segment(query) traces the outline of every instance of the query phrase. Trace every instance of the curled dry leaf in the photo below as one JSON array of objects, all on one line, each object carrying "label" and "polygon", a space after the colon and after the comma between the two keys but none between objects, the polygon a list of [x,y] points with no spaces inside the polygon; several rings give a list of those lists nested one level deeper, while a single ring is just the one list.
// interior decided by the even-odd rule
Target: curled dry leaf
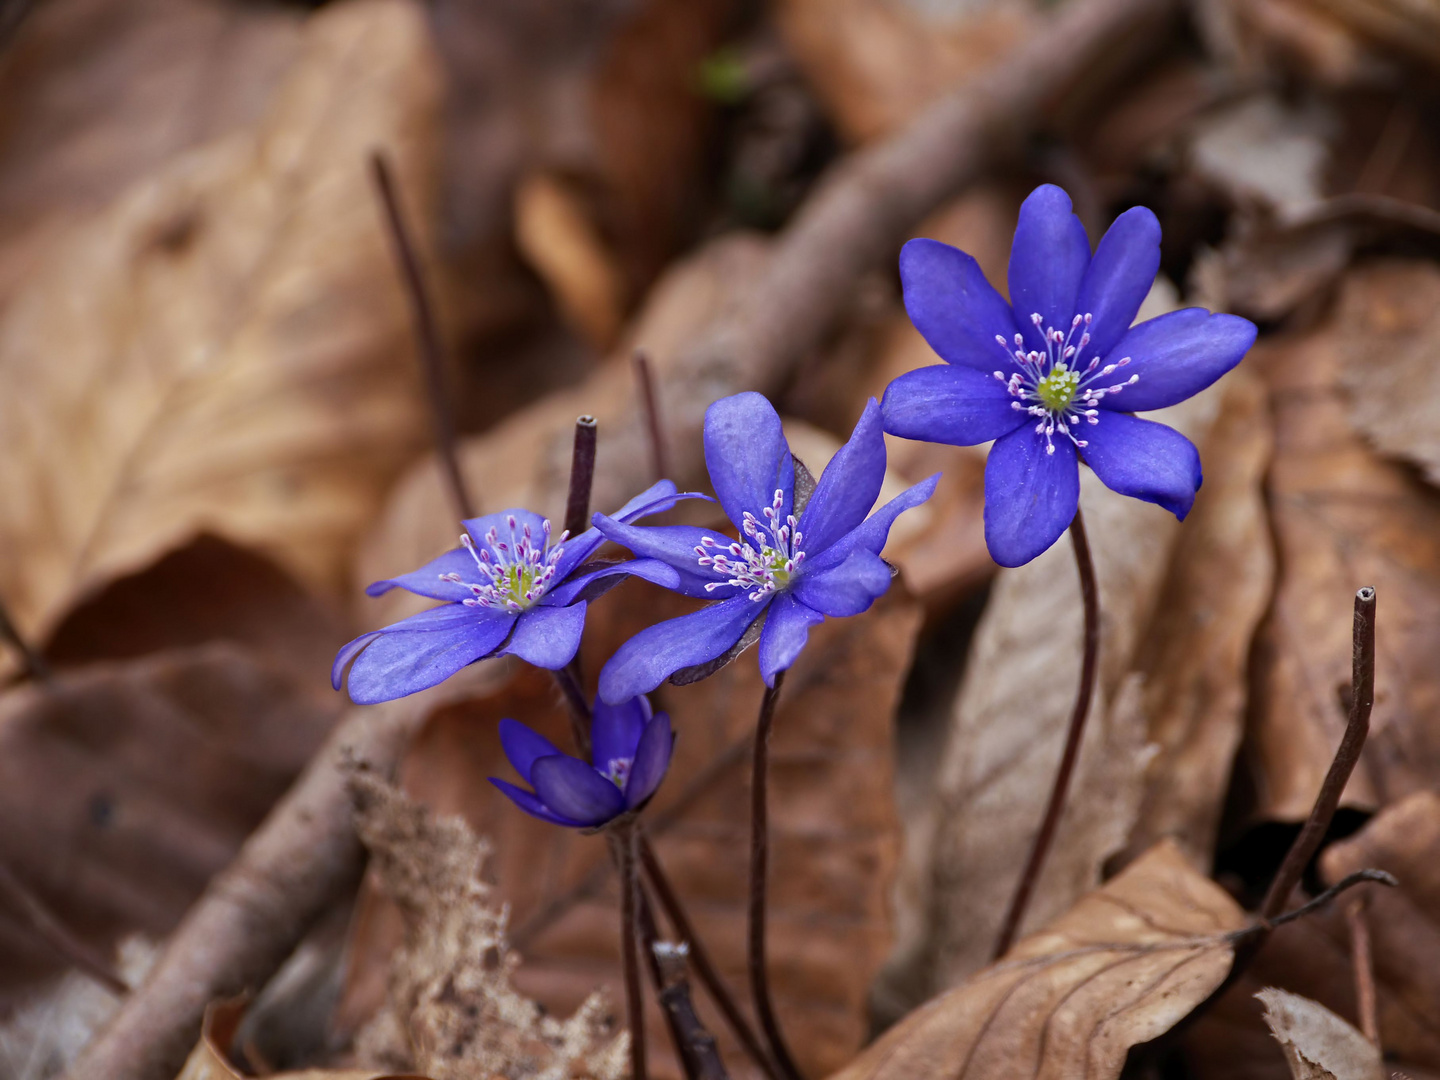
[{"label": "curled dry leaf", "polygon": [[537,1080],[620,1080],[628,1066],[628,1037],[617,1034],[603,994],[593,992],[567,1020],[557,1020],[511,986],[520,959],[507,943],[507,913],[481,876],[491,856],[491,846],[457,817],[439,818],[389,784],[358,770],[350,779],[360,836],[372,853],[372,867],[385,894],[398,904],[405,920],[405,944],[392,959],[388,1003],[359,1036],[357,1051],[362,1060],[395,1062],[398,1067],[416,1067],[439,1080],[518,1075]]},{"label": "curled dry leaf", "polygon": [[[1001,573],[974,639],[938,774],[929,915],[930,950],[916,962],[930,965],[932,987],[952,986],[987,960],[1022,864],[1040,822],[1058,764],[1078,680],[1084,617],[1070,540],[1064,538],[1027,566]],[[1180,527],[1173,516],[1157,507],[1109,492],[1088,470],[1081,480],[1081,497],[1095,560],[1102,616],[1099,669],[1092,711],[1061,825],[1030,905],[1025,926],[1034,928],[1061,913],[1099,882],[1104,860],[1123,847],[1136,819],[1143,792],[1147,734],[1137,709],[1118,706],[1159,593]],[[1180,406],[1154,414],[1189,435],[1205,453],[1224,390],[1223,382]]]},{"label": "curled dry leaf", "polygon": [[[122,935],[137,931],[159,938],[169,932],[215,873],[223,867],[322,742],[335,710],[317,708],[287,679],[234,646],[214,645],[123,663],[97,665],[59,676],[49,686],[29,685],[0,696],[0,860],[78,936],[106,955]],[[0,949],[7,958],[0,996],[12,999],[56,963],[39,945],[29,926],[8,912],[0,917]]]},{"label": "curled dry leaf", "polygon": [[350,546],[405,455],[423,441],[424,429],[406,311],[363,162],[374,146],[388,146],[400,169],[402,190],[428,205],[439,89],[422,11],[404,0],[364,0],[327,9],[308,21],[295,65],[258,125],[186,156],[135,186],[50,251],[0,319],[0,366],[8,390],[0,401],[0,544],[6,551],[0,588],[23,632],[42,641],[77,598],[160,557],[205,530],[263,553],[309,585],[334,590],[346,580]]},{"label": "curled dry leaf", "polygon": [[1113,1080],[1119,1076],[1129,1048],[1162,1035],[1207,997],[1228,974],[1233,954],[1228,934],[1245,925],[1245,915],[1223,890],[1196,871],[1172,844],[1163,841],[1098,891],[1086,896],[1045,930],[1021,941],[1003,958],[905,1018],[830,1080]]},{"label": "curled dry leaf", "polygon": [[[890,944],[889,895],[897,859],[898,828],[893,805],[893,719],[920,616],[898,585],[867,614],[816,626],[781,695],[772,748],[770,934],[771,980],[781,1023],[806,1075],[821,1075],[842,1065],[861,1045],[868,1029],[866,991]],[[498,890],[517,920],[513,940],[525,960],[514,977],[517,988],[557,1012],[570,1012],[601,984],[619,1001],[618,895],[604,840],[529,819],[484,781],[489,776],[514,777],[501,752],[496,723],[506,715],[532,725],[560,746],[570,746],[569,725],[561,700],[542,673],[526,670],[499,693],[435,715],[413,747],[401,772],[406,788],[441,812],[457,812],[492,841]],[[678,736],[670,774],[643,819],[657,853],[726,981],[744,1001],[747,820],[749,743],[764,685],[749,654],[702,683],[657,691],[656,707],[670,712]],[[594,672],[622,640],[650,621],[678,614],[694,603],[631,581],[590,609],[585,669]],[[354,1018],[374,1008],[399,919],[370,895],[361,901],[346,1012]],[[695,981],[696,1001],[734,1076],[758,1075]],[[653,1076],[679,1076],[660,1014],[651,1003],[647,1021]]]},{"label": "curled dry leaf", "polygon": [[1275,1038],[1282,1046],[1294,1080],[1385,1080],[1380,1051],[1359,1031],[1319,1003],[1281,989],[1267,988],[1255,995],[1265,1006],[1265,1020]]}]

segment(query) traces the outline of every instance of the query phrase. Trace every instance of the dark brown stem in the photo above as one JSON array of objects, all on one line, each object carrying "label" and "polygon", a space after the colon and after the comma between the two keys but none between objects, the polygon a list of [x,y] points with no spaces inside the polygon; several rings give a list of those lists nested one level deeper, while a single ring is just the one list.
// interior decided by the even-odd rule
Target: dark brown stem
[{"label": "dark brown stem", "polygon": [[773,687],[767,687],[761,704],[753,746],[751,845],[748,923],[748,965],[751,990],[756,1010],[772,1056],[785,1080],[801,1080],[800,1074],[788,1049],[773,1008],[769,986],[766,953],[766,911],[768,856],[768,768],[769,744],[776,706],[784,678],[784,671],[776,675]]},{"label": "dark brown stem", "polygon": [[660,975],[660,1001],[681,1035],[681,1056],[688,1076],[696,1080],[729,1080],[729,1075],[718,1052],[716,1041],[700,1020],[694,1008],[686,973],[688,949],[685,943],[655,942],[652,949]]},{"label": "dark brown stem", "polygon": [[19,655],[29,676],[38,682],[48,685],[52,680],[52,673],[40,654],[21,633],[12,620],[4,603],[0,600],[0,636],[9,641]]},{"label": "dark brown stem", "polygon": [[590,527],[590,503],[595,469],[597,430],[597,422],[594,416],[582,415],[576,421],[570,479],[564,527],[572,538],[578,536]]},{"label": "dark brown stem", "polygon": [[1353,621],[1352,690],[1350,712],[1345,732],[1308,818],[1286,855],[1260,908],[1259,915],[1262,922],[1273,922],[1282,910],[1326,835],[1346,785],[1358,761],[1367,736],[1374,693],[1374,667],[1376,595],[1373,587],[1362,587],[1355,595]]},{"label": "dark brown stem", "polygon": [[[654,993],[660,1000],[664,987],[664,978],[655,949],[660,940],[658,926],[652,902],[642,883],[640,890],[637,910],[639,922],[639,950],[645,960]],[[662,1011],[675,1053],[686,1072],[686,1080],[700,1080],[691,1070],[692,1063],[687,1055],[687,1036],[674,1016],[667,1008]]]},{"label": "dark brown stem", "polygon": [[997,960],[1009,950],[1019,929],[1060,822],[1081,745],[1093,693],[1097,668],[1100,638],[1098,592],[1093,562],[1081,511],[1077,508],[1070,530],[1080,582],[1084,612],[1084,643],[1080,681],[1060,765],[1055,777],[1043,819],[993,949],[992,958]]},{"label": "dark brown stem", "polygon": [[641,831],[638,846],[642,868],[678,935],[688,947],[690,959],[699,978],[735,1036],[749,1056],[770,1080],[780,1080],[779,1074],[762,1047],[760,1041],[710,957],[662,867],[647,837]]},{"label": "dark brown stem", "polygon": [[130,988],[109,965],[85,943],[74,936],[48,906],[14,875],[7,865],[0,863],[0,895],[8,897],[12,905],[29,923],[38,936],[57,956],[83,972],[118,996],[129,994]]},{"label": "dark brown stem", "polygon": [[630,1041],[631,1080],[646,1080],[647,1075],[643,1007],[640,974],[637,961],[638,907],[639,880],[636,872],[634,824],[625,824],[614,829],[615,846],[618,850],[621,894],[622,954]]},{"label": "dark brown stem", "polygon": [[1357,1011],[1361,1029],[1369,1041],[1379,1049],[1381,1045],[1378,1023],[1377,1002],[1371,941],[1366,914],[1365,896],[1360,896],[1348,903],[1345,910],[1351,941],[1352,964],[1356,990]]},{"label": "dark brown stem", "polygon": [[460,519],[474,518],[475,512],[460,466],[446,385],[445,353],[438,322],[411,233],[404,217],[392,172],[383,153],[375,150],[371,156],[371,169],[384,211],[394,253],[401,270],[410,304],[419,353],[425,374],[436,451],[447,481],[455,509]]},{"label": "dark brown stem", "polygon": [[583,759],[588,761],[591,753],[590,729],[593,717],[592,710],[573,669],[568,667],[552,670],[552,675],[565,697],[570,717],[572,736],[578,755]]},{"label": "dark brown stem", "polygon": [[646,422],[654,475],[657,482],[669,476],[668,464],[664,441],[664,428],[659,409],[657,390],[647,355],[638,349],[632,358]]}]

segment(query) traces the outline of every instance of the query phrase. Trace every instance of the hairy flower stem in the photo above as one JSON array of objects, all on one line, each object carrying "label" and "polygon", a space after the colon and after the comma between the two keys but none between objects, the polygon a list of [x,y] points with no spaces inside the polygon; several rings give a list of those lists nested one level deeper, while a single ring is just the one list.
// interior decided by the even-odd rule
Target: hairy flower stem
[{"label": "hairy flower stem", "polygon": [[776,706],[784,678],[784,671],[776,675],[773,687],[768,687],[762,700],[754,739],[753,758],[750,878],[748,921],[748,965],[751,990],[756,1010],[772,1056],[786,1080],[802,1080],[788,1049],[774,1011],[769,988],[766,958],[766,905],[768,857],[768,772],[769,744]]},{"label": "hairy flower stem", "polygon": [[621,894],[621,942],[630,1042],[631,1080],[647,1080],[646,1054],[642,991],[637,955],[639,878],[636,869],[635,846],[636,837],[633,821],[626,821],[613,827],[611,832],[618,860]]},{"label": "hairy flower stem", "polygon": [[991,958],[998,959],[1009,950],[1019,929],[1058,827],[1078,756],[1093,694],[1097,668],[1100,635],[1098,593],[1094,566],[1081,512],[1078,506],[1070,530],[1081,588],[1085,624],[1083,654],[1080,681],[1062,756],[1042,822],[1004,919]]},{"label": "hairy flower stem", "polygon": [[372,173],[385,215],[395,256],[403,276],[411,308],[419,352],[425,375],[436,451],[447,482],[455,509],[460,519],[474,518],[475,513],[459,463],[455,430],[447,402],[444,353],[441,334],[413,240],[400,205],[397,188],[385,156],[377,150],[371,156]]},{"label": "hairy flower stem", "polygon": [[590,527],[590,505],[596,458],[597,422],[594,416],[582,415],[576,421],[572,457],[572,462],[564,527],[571,537],[578,537]]}]

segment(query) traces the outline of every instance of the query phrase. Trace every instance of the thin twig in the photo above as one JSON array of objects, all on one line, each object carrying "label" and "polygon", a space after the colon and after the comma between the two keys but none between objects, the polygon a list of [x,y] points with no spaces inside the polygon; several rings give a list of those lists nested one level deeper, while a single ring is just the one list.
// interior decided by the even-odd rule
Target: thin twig
[{"label": "thin twig", "polygon": [[1265,937],[1274,929],[1307,916],[1323,907],[1343,893],[1360,884],[1373,883],[1394,887],[1398,886],[1398,880],[1387,872],[1376,869],[1365,869],[1354,872],[1309,901],[1269,920],[1259,920],[1247,927],[1232,934],[1231,939],[1238,942],[1257,937]]},{"label": "thin twig", "polygon": [[643,1001],[637,955],[637,896],[639,889],[635,855],[635,835],[632,821],[614,829],[614,837],[619,863],[621,892],[622,954],[630,1039],[631,1080],[647,1080]]},{"label": "thin twig", "polygon": [[751,834],[747,957],[752,998],[773,1059],[786,1080],[802,1080],[786,1043],[774,1011],[769,985],[766,952],[766,916],[768,853],[768,750],[776,706],[786,672],[776,673],[773,686],[767,687],[760,707],[753,747]]},{"label": "thin twig", "polygon": [[565,697],[571,726],[571,732],[578,756],[588,761],[591,754],[591,738],[590,731],[593,715],[587,699],[573,670],[568,667],[552,670],[551,674]]},{"label": "thin twig", "polygon": [[1098,661],[1100,629],[1098,595],[1094,566],[1081,512],[1078,507],[1070,529],[1080,582],[1084,612],[1084,646],[1080,680],[1059,768],[1055,777],[1043,819],[994,946],[992,959],[998,959],[1009,950],[1019,929],[1060,821],[1079,752],[1093,694]]},{"label": "thin twig", "polygon": [[597,422],[594,416],[582,415],[576,421],[570,479],[564,527],[571,537],[577,537],[590,528],[590,506],[595,467],[597,432]]},{"label": "thin twig", "polygon": [[652,949],[661,977],[660,1001],[682,1035],[682,1057],[688,1075],[696,1080],[729,1080],[729,1075],[718,1052],[716,1041],[700,1020],[695,1010],[686,975],[688,949],[685,943],[656,942]]},{"label": "thin twig", "polygon": [[[664,988],[664,976],[655,949],[661,938],[652,901],[641,881],[638,908],[639,945],[640,953],[644,957],[652,988],[659,1001]],[[686,1072],[686,1080],[700,1080],[692,1070],[692,1063],[687,1054],[686,1044],[687,1036],[676,1017],[667,1009],[662,1008],[662,1013],[677,1058]]]},{"label": "thin twig", "polygon": [[476,516],[461,469],[446,385],[445,353],[438,321],[411,233],[405,220],[392,172],[384,154],[377,150],[370,156],[371,169],[384,211],[393,250],[405,284],[412,314],[420,359],[425,373],[436,452],[447,480],[455,510],[462,521]]},{"label": "thin twig", "polygon": [[26,918],[41,941],[51,949],[57,956],[83,972],[118,996],[124,996],[130,992],[130,987],[107,962],[74,935],[37,895],[32,892],[4,863],[0,863],[0,895],[8,896],[15,909]]},{"label": "thin twig", "polygon": [[1374,588],[1366,586],[1358,590],[1354,600],[1351,705],[1346,729],[1308,818],[1286,855],[1260,908],[1259,918],[1270,923],[1279,915],[1326,835],[1348,781],[1358,761],[1368,733],[1370,715],[1374,697],[1374,667],[1376,596]]},{"label": "thin twig", "polygon": [[665,448],[664,428],[659,408],[657,391],[648,357],[644,351],[637,349],[633,356],[633,363],[646,422],[654,477],[657,482],[670,476]]},{"label": "thin twig", "polygon": [[38,682],[48,685],[53,679],[52,673],[41,655],[20,632],[10,615],[7,607],[0,600],[0,636],[9,641],[19,655],[29,676]]},{"label": "thin twig", "polygon": [[1356,992],[1357,1011],[1361,1030],[1372,1044],[1382,1049],[1378,1021],[1377,1001],[1371,941],[1366,912],[1366,901],[1363,895],[1346,904],[1345,912],[1351,940],[1351,953]]}]

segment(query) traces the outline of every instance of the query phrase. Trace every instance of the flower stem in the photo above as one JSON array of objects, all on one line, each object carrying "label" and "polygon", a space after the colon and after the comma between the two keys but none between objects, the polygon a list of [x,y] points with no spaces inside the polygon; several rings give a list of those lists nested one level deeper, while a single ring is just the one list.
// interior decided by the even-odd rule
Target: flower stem
[{"label": "flower stem", "polygon": [[769,743],[776,705],[784,679],[784,671],[776,675],[774,685],[766,689],[761,705],[754,739],[753,762],[749,916],[748,925],[748,965],[751,989],[757,1013],[772,1056],[786,1080],[801,1080],[775,1015],[770,994],[766,958],[766,897],[768,854],[768,829],[767,812]]},{"label": "flower stem", "polygon": [[575,428],[571,470],[564,527],[572,539],[583,533],[590,527],[590,505],[596,457],[597,422],[595,417],[587,414],[577,418]]},{"label": "flower stem", "polygon": [[621,892],[622,952],[630,1040],[631,1080],[646,1080],[647,1076],[643,1005],[639,967],[637,961],[637,932],[639,880],[636,870],[635,847],[635,831],[631,822],[614,828],[615,841],[619,863]]},{"label": "flower stem", "polygon": [[1020,926],[1057,830],[1078,756],[1093,694],[1099,651],[1099,605],[1095,571],[1081,511],[1077,508],[1070,530],[1081,588],[1085,624],[1083,654],[1080,681],[1060,765],[1055,777],[1046,810],[995,944],[991,959],[998,959],[1008,951]]},{"label": "flower stem", "polygon": [[639,389],[648,433],[654,476],[657,481],[665,479],[669,475],[664,440],[664,430],[658,403],[658,397],[648,356],[643,350],[636,350],[633,356],[633,364]]}]

